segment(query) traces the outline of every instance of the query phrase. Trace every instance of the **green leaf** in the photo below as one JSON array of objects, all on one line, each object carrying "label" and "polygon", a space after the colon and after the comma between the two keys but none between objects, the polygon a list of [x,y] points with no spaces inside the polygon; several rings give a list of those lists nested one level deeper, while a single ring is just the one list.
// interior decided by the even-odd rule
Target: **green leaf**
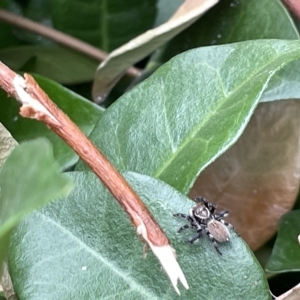
[{"label": "green leaf", "polygon": [[0,237],[11,228],[26,214],[36,208],[63,194],[66,195],[69,191],[71,186],[69,181],[58,172],[58,167],[53,157],[51,145],[47,140],[43,139],[33,141],[24,143],[14,149],[0,170],[1,200],[0,221],[1,219]]},{"label": "green leaf", "polygon": [[[11,242],[9,264],[16,291],[21,299],[74,299],[80,294],[82,299],[177,299],[177,295],[152,252],[143,258],[142,244],[130,222],[128,217],[108,192],[91,173],[74,172],[68,175],[76,182],[76,188],[68,198],[54,203],[37,212],[22,222],[15,232]],[[199,299],[199,295],[204,299],[224,299],[229,300],[244,299],[269,299],[269,293],[264,273],[246,244],[232,231],[230,244],[220,245],[221,257],[206,236],[193,245],[185,243],[186,238],[195,235],[191,230],[179,235],[176,230],[184,224],[183,220],[173,217],[173,213],[181,212],[186,213],[194,203],[163,182],[142,175],[130,173],[126,176],[133,187],[140,195],[167,234],[177,251],[177,258],[191,288],[187,291],[180,287],[183,299]]]},{"label": "green leaf", "polygon": [[300,210],[296,210],[288,213],[283,216],[280,222],[277,239],[273,248],[272,254],[266,266],[266,271],[274,273],[278,273],[296,271],[300,271],[300,248],[299,243],[298,236],[300,232]]},{"label": "green leaf", "polygon": [[[129,170],[159,178],[186,194],[201,171],[231,146],[238,138],[245,127],[271,76],[281,67],[300,56],[300,41],[259,40],[227,45],[195,49],[177,56],[161,67],[149,78],[119,99],[113,106],[109,107],[97,125],[91,136],[94,141],[116,167],[122,171]],[[86,169],[81,164],[78,169]]]},{"label": "green leaf", "polygon": [[105,51],[109,52],[114,49],[150,28],[154,22],[156,10],[156,4],[157,0],[138,0],[116,1],[96,0],[92,1],[70,0],[51,0],[52,14],[52,21],[55,28],[78,38],[96,46]]},{"label": "green leaf", "polygon": [[65,48],[53,46],[18,46],[20,47],[7,48],[0,50],[0,60],[11,68],[17,71],[30,72],[39,74],[49,78],[62,84],[74,84],[93,80],[95,70],[98,64],[98,62],[74,51]]},{"label": "green leaf", "polygon": [[[62,168],[68,168],[77,162],[78,157],[70,147],[60,138],[51,131],[43,124],[35,120],[26,119],[19,116],[19,105],[15,99],[11,98],[7,98],[7,95],[4,91],[0,90],[0,100],[2,104],[2,108],[0,111],[0,120],[18,142],[29,140],[39,137],[47,137],[51,142],[53,146],[54,156]],[[102,114],[103,110],[91,102],[69,90],[54,82],[40,76],[35,75],[34,77],[43,89],[49,96],[79,127],[87,136],[91,133]]]},{"label": "green leaf", "polygon": [[[257,39],[299,39],[299,34],[291,18],[281,2],[278,0],[271,1],[267,0],[255,1],[257,0],[222,0],[197,22],[171,41],[164,50],[159,60],[164,62],[177,54],[192,48],[209,45],[224,44]],[[300,98],[300,86],[298,83],[300,80],[300,75],[299,71],[300,65],[300,60],[291,64],[276,74],[271,81],[262,97],[261,101],[270,101],[284,99]]]},{"label": "green leaf", "polygon": [[[63,176],[58,171],[58,166],[53,157],[51,146],[49,142],[45,139],[41,139],[21,144],[14,149],[11,154],[6,160],[0,171],[0,185],[1,189],[0,198],[0,239],[4,237],[7,238],[7,233],[28,213],[59,196],[65,195],[70,191],[71,185],[70,180]],[[1,248],[4,246],[1,242]]]},{"label": "green leaf", "polygon": [[[0,167],[2,166],[9,155],[18,144],[13,138],[3,125],[0,122]],[[0,291],[1,289],[1,275],[2,271],[1,269],[2,263],[2,259],[6,256],[6,252],[9,240],[9,231],[0,238]],[[0,198],[1,196],[1,184],[0,186]],[[0,218],[0,225],[2,225],[1,220]],[[1,209],[1,201],[0,203],[0,211]]]},{"label": "green leaf", "polygon": [[244,41],[248,40],[265,39],[298,39],[299,35],[291,18],[279,0],[270,1],[266,0],[257,1],[255,0],[222,0],[206,14],[194,24],[171,41],[165,49],[164,52],[163,60],[169,59],[179,53],[195,47],[210,45],[217,45]]}]

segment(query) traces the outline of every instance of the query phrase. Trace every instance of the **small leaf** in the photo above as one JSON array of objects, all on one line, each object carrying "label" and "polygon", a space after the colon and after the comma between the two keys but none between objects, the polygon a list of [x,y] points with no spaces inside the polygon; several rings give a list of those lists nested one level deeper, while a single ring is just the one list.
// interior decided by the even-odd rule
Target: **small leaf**
[{"label": "small leaf", "polygon": [[[233,44],[195,49],[177,56],[157,70],[152,76],[120,98],[114,105],[108,108],[91,135],[97,145],[117,168],[123,171],[129,170],[159,178],[186,194],[201,171],[234,144],[241,134],[252,114],[269,80],[275,72],[289,62],[300,57],[299,41],[259,40]],[[86,169],[81,164],[77,169]]]},{"label": "small leaf", "polygon": [[[0,171],[2,166],[9,155],[18,144],[13,138],[3,125],[0,122]],[[7,233],[1,237],[0,238],[0,292],[1,290],[1,284],[2,264],[2,260],[5,256],[5,255],[7,248],[9,236],[9,233]],[[1,196],[1,184],[0,186],[0,198]],[[2,225],[1,220],[0,218],[0,226]],[[1,201],[0,203],[0,211],[1,209]]]},{"label": "small leaf", "polygon": [[186,0],[179,8],[169,21],[154,29],[148,31],[133,39],[126,44],[115,50],[99,65],[95,76],[93,88],[93,95],[94,101],[99,102],[104,101],[109,92],[124,73],[126,69],[143,58],[175,36],[194,22],[205,12],[218,2],[218,0]]},{"label": "small leaf", "polygon": [[[2,124],[0,122],[0,170],[5,161],[10,154],[18,144]],[[7,232],[2,236],[0,236],[0,292],[1,290],[1,286],[2,260],[6,257],[6,253],[8,245],[9,239],[9,232]],[[0,200],[1,198],[1,181],[0,183]],[[1,203],[1,199],[0,201],[0,212],[2,208]],[[1,223],[1,217],[0,219],[0,225]]]},{"label": "small leaf", "polygon": [[266,266],[266,271],[274,273],[278,273],[296,271],[300,271],[300,247],[298,238],[300,231],[300,210],[295,210],[288,213],[282,217],[279,227],[278,234],[271,256]]},{"label": "small leaf", "polygon": [[[20,106],[16,100],[12,98],[8,98],[5,92],[0,89],[0,96],[2,108],[0,111],[0,120],[18,142],[34,139],[38,137],[47,137],[51,142],[53,146],[54,155],[59,164],[63,168],[67,168],[77,163],[78,157],[70,147],[60,138],[51,131],[43,124],[35,120],[23,118],[19,116],[19,106]],[[102,114],[103,109],[77,94],[48,79],[35,75],[34,77],[42,88],[57,105],[72,119],[87,136],[91,133]]]},{"label": "small leaf", "polygon": [[[3,293],[7,300],[19,300],[14,290],[13,283],[12,283],[8,268],[8,265],[6,261],[3,261],[2,264],[0,262],[0,297],[1,295],[1,291],[3,291]],[[1,296],[0,298],[1,300]]]},{"label": "small leaf", "polygon": [[229,219],[235,226],[250,247],[255,250],[268,240],[276,232],[278,222],[282,215],[292,208],[296,199],[299,189],[300,165],[300,121],[299,117],[300,111],[300,103],[297,99],[288,101],[279,101],[259,104],[244,132],[235,145],[204,170],[200,175],[189,195],[193,198],[200,195],[207,197],[212,202],[217,203],[219,208],[229,210]]},{"label": "small leaf", "polygon": [[1,167],[5,160],[9,155],[11,152],[18,144],[13,138],[11,135],[1,123],[0,124],[0,167]]},{"label": "small leaf", "polygon": [[[22,222],[13,235],[9,260],[11,272],[17,293],[21,299],[75,299],[79,294],[86,299],[116,298],[121,299],[176,299],[177,295],[153,254],[149,252],[145,260],[143,256],[142,245],[127,216],[119,205],[93,174],[74,172],[68,175],[76,182],[76,188],[68,198],[54,203],[37,212]],[[189,290],[180,289],[183,299],[205,299],[224,299],[229,300],[244,299],[268,299],[269,295],[266,279],[258,263],[244,242],[231,231],[231,243],[219,246],[223,256],[218,254],[206,236],[193,245],[185,243],[186,238],[193,235],[194,231],[187,231],[185,235],[176,233],[177,229],[183,224],[182,220],[173,217],[173,213],[179,212],[186,213],[194,203],[164,183],[146,176],[130,173],[126,177],[145,202],[170,239],[177,252],[177,257],[190,286]]]},{"label": "small leaf", "polygon": [[48,141],[42,139],[25,143],[16,147],[6,161],[0,170],[0,185],[1,189],[0,200],[0,238],[14,226],[25,214],[59,196],[67,194],[71,189],[70,181],[58,172],[58,167],[53,158],[51,146]]}]

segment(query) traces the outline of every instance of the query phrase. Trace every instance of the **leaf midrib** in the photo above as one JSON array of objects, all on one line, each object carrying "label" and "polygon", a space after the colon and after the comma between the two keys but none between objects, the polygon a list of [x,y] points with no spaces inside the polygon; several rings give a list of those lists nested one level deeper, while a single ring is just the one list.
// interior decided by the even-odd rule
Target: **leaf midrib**
[{"label": "leaf midrib", "polygon": [[[215,110],[210,112],[203,120],[199,125],[195,127],[195,130],[193,130],[189,133],[184,141],[177,149],[174,155],[170,155],[165,164],[162,164],[162,167],[158,168],[153,174],[154,177],[159,178],[159,177],[179,155],[183,150],[189,142],[205,125],[211,118],[212,115],[214,115],[217,108],[223,105],[226,100],[237,92],[244,86],[260,73],[270,65],[283,56],[278,56],[273,60],[269,61],[266,65],[258,70],[254,75],[247,79],[239,86],[235,88],[235,89],[228,93],[228,97],[221,101],[215,106]],[[262,94],[268,83],[276,71],[282,67],[282,65],[280,65],[273,74],[268,77],[261,90],[260,94]],[[298,50],[294,50],[283,55],[290,55]],[[219,75],[218,70],[210,66],[214,71]],[[221,80],[221,84],[223,87],[223,83]],[[285,66],[289,61],[284,64]],[[203,66],[208,64],[204,63]],[[277,53],[276,49],[273,48],[276,52]],[[228,145],[232,145],[229,142]]]}]

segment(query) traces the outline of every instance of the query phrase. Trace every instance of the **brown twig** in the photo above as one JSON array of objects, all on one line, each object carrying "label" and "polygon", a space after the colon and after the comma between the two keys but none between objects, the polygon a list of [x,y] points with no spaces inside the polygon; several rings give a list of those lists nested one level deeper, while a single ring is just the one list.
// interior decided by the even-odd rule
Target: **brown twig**
[{"label": "brown twig", "polygon": [[186,280],[176,260],[175,255],[167,237],[139,197],[121,175],[110,163],[102,153],[95,146],[66,115],[54,104],[31,76],[27,74],[24,75],[25,79],[14,72],[0,62],[0,86],[9,94],[16,98],[22,105],[20,109],[20,113],[23,117],[36,119],[42,122],[64,140],[80,157],[92,170],[99,178],[114,196],[127,213],[138,232],[148,244],[154,253],[158,258],[166,271],[176,291],[179,293],[177,286],[178,278],[187,289],[188,287]]},{"label": "brown twig", "polygon": [[[71,36],[51,28],[35,22],[20,16],[11,13],[5,10],[0,9],[0,20],[13,25],[30,31],[53,40],[58,43],[65,46],[84,54],[99,61],[103,61],[108,55],[108,54],[102,51],[97,48],[82,41]],[[141,75],[141,71],[133,67],[129,67],[126,72],[129,76],[133,77],[137,77]]]},{"label": "brown twig", "polygon": [[298,0],[282,0],[291,12],[294,13],[294,14],[300,21],[300,1]]}]

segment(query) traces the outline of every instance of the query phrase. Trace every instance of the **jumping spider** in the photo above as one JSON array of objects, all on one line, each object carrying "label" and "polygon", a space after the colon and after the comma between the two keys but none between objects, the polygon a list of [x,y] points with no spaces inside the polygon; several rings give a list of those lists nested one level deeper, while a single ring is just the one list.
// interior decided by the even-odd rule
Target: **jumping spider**
[{"label": "jumping spider", "polygon": [[187,219],[189,223],[179,228],[178,233],[185,229],[191,228],[195,228],[198,234],[193,238],[187,241],[192,244],[198,239],[199,239],[204,231],[207,234],[216,250],[221,256],[222,254],[218,248],[217,242],[222,243],[229,242],[230,238],[230,234],[227,227],[232,228],[234,227],[222,219],[223,218],[228,216],[228,211],[222,211],[219,213],[215,213],[216,208],[216,204],[209,203],[207,199],[203,197],[198,197],[194,200],[197,204],[195,207],[191,208],[188,215],[180,213],[174,214],[174,216],[178,216]]}]

